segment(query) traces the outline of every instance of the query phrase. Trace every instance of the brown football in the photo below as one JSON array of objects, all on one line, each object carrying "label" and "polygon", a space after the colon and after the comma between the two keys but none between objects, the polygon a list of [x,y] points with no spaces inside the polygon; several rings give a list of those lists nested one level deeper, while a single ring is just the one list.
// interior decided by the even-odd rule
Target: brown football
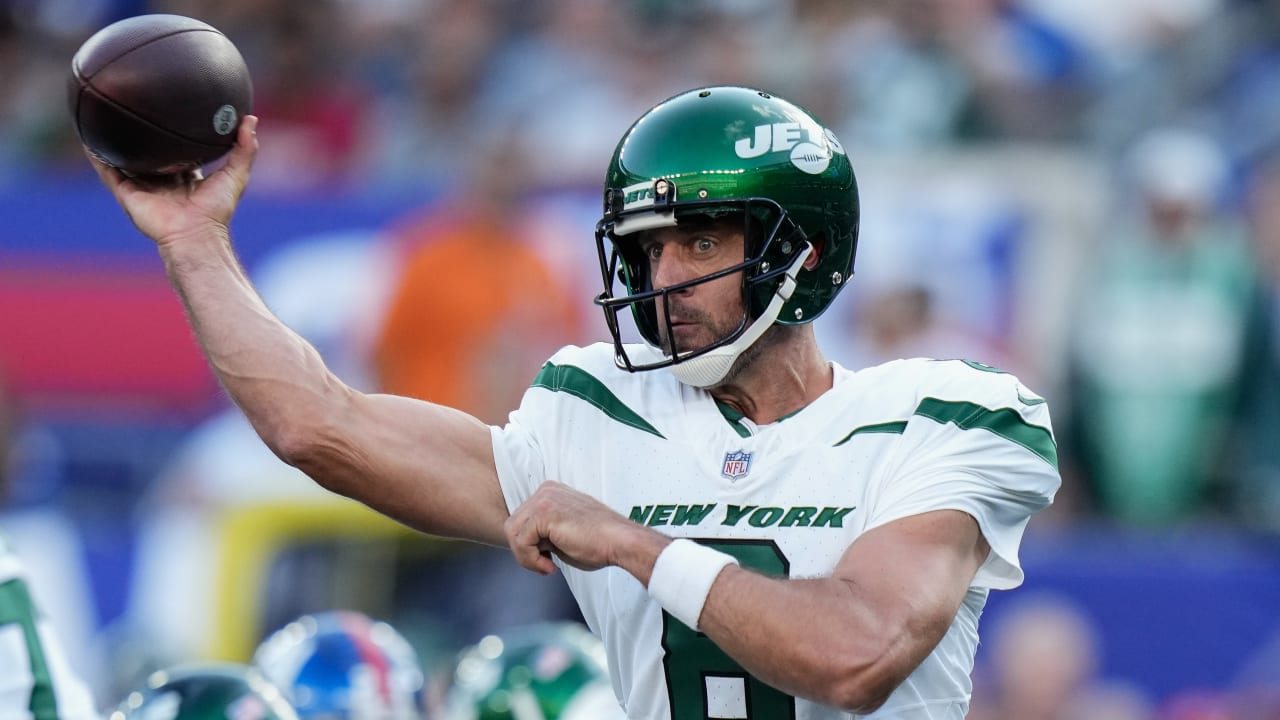
[{"label": "brown football", "polygon": [[233,146],[241,118],[252,110],[252,81],[245,62],[234,44],[219,30],[199,20],[172,14],[149,14],[124,19],[100,30],[83,43],[73,58],[68,85],[69,108],[81,141],[102,160],[130,174],[169,174],[193,169],[223,157]]}]

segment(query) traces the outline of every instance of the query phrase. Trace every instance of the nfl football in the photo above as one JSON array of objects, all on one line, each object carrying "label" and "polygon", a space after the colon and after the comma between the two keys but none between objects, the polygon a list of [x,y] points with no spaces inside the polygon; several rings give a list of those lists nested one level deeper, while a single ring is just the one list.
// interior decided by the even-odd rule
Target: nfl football
[{"label": "nfl football", "polygon": [[252,109],[252,81],[244,60],[234,44],[216,28],[193,18],[169,14],[150,14],[123,19],[100,30],[86,40],[74,56],[67,84],[69,107],[79,138],[99,159],[131,175],[168,174],[191,170],[223,157],[234,144],[240,119]]}]

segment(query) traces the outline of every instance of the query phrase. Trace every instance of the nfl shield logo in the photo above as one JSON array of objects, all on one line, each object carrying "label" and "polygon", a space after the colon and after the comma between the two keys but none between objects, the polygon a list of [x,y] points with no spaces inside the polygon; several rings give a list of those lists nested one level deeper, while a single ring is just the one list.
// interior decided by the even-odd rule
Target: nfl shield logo
[{"label": "nfl shield logo", "polygon": [[726,453],[722,469],[722,476],[732,481],[735,481],[747,475],[749,471],[752,454],[740,451]]}]

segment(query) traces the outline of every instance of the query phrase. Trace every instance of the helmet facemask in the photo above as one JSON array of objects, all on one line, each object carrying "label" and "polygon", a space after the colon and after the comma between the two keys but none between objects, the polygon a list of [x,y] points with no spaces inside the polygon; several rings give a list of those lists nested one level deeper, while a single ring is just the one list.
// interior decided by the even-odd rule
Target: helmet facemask
[{"label": "helmet facemask", "polygon": [[[722,382],[738,356],[775,322],[782,307],[795,289],[795,277],[813,250],[813,243],[777,203],[764,197],[733,200],[676,202],[677,188],[672,181],[659,180],[654,183],[655,207],[608,212],[597,226],[596,240],[606,290],[595,301],[604,311],[615,346],[618,364],[631,372],[670,366],[681,381],[701,388]],[[652,287],[649,263],[640,245],[646,231],[721,217],[736,217],[742,224],[745,254],[741,262],[703,276],[663,288]],[[740,275],[742,315],[734,327],[717,339],[698,347],[682,348],[675,346],[669,298],[680,291],[733,275]],[[618,316],[628,311],[647,347],[625,345],[623,323]],[[606,199],[606,207],[622,207],[621,198]]]}]

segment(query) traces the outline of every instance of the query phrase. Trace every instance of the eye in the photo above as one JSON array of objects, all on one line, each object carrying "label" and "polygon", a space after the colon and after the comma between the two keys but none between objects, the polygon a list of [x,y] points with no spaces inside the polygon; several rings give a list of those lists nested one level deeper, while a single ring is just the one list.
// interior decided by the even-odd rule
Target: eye
[{"label": "eye", "polygon": [[642,246],[642,251],[648,260],[656,260],[662,255],[662,246],[658,243],[650,243]]},{"label": "eye", "polygon": [[697,252],[702,253],[706,253],[715,249],[717,244],[713,238],[707,237],[699,237],[694,242],[694,247]]}]

